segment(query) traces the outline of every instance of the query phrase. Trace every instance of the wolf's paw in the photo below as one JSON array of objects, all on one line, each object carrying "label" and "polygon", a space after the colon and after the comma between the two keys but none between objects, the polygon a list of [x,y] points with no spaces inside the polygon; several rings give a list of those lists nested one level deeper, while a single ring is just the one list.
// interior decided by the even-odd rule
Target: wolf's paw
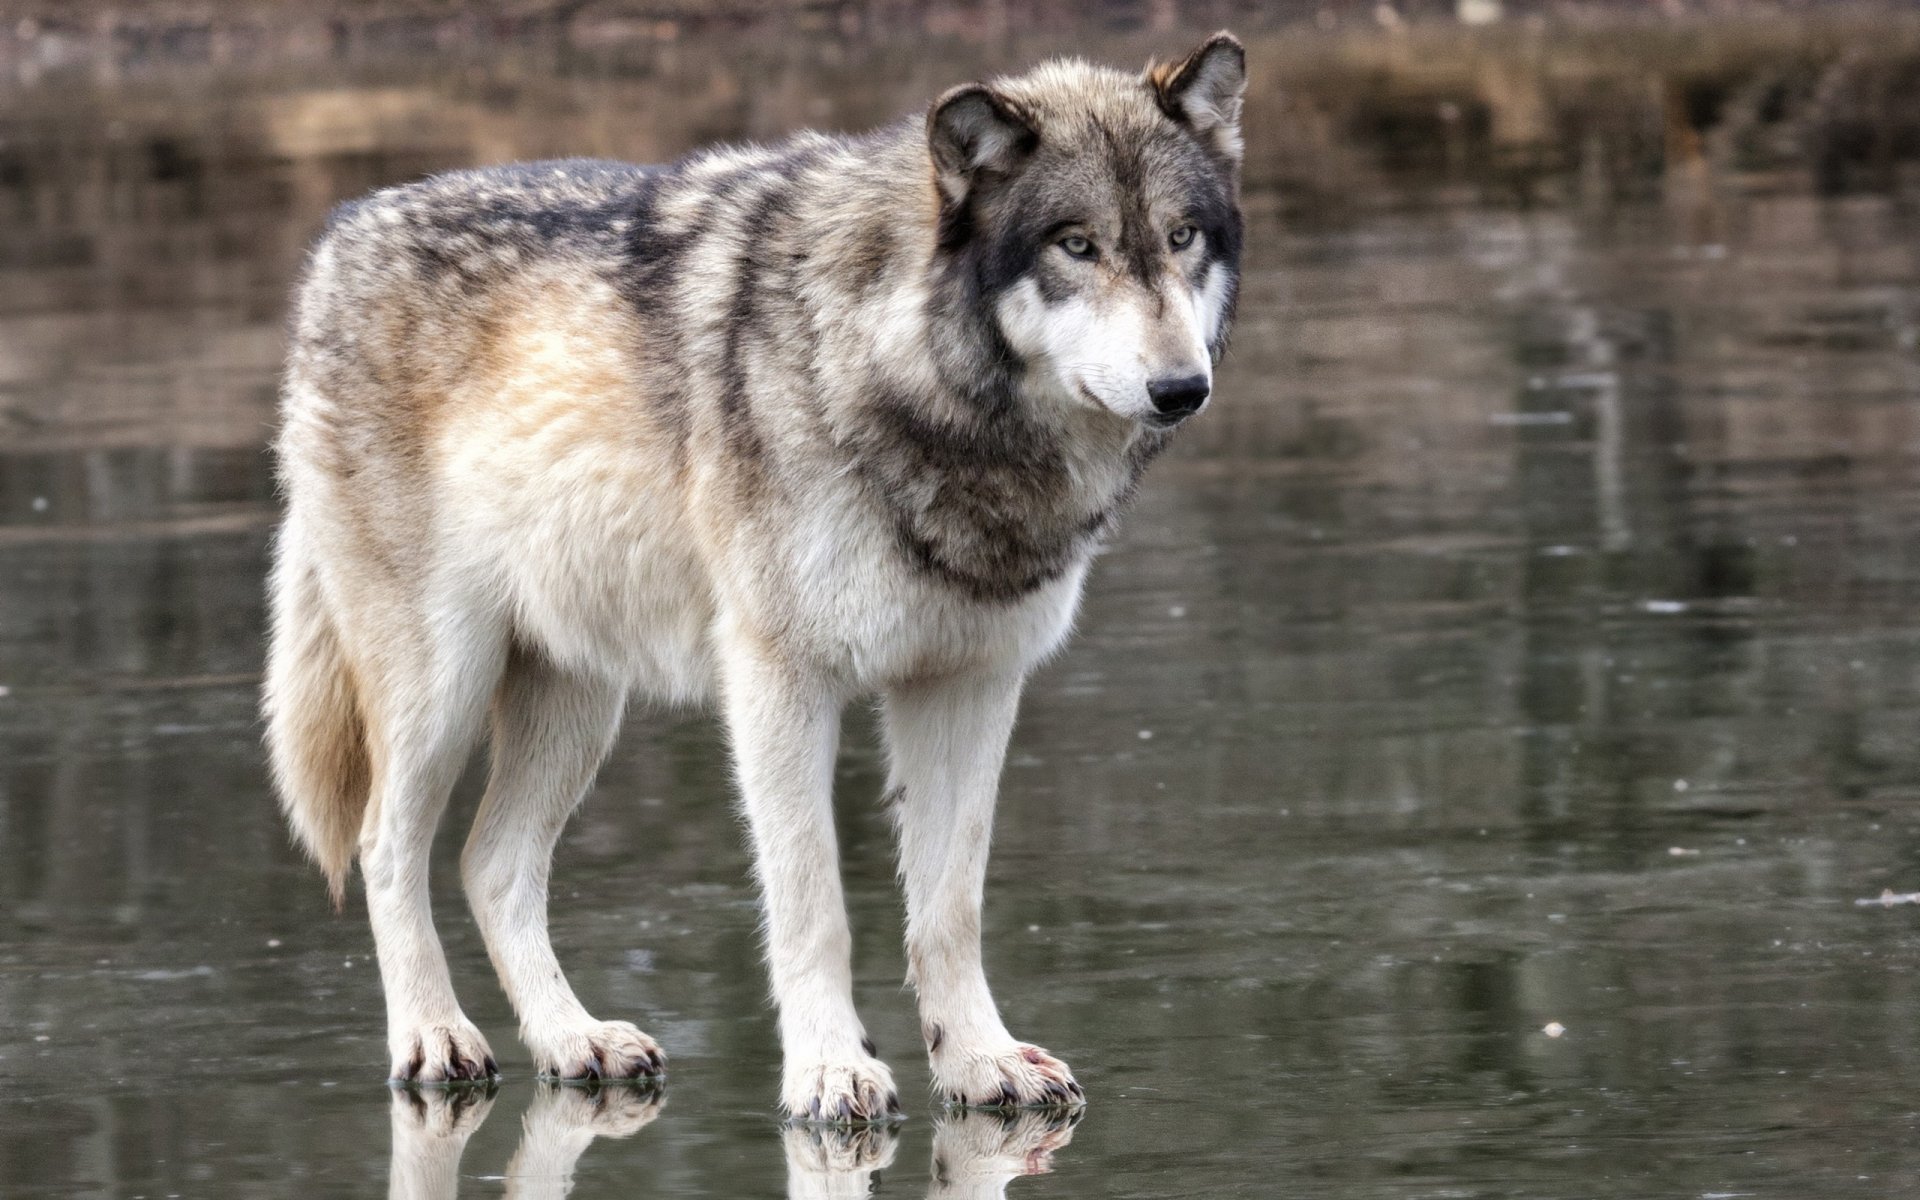
[{"label": "wolf's paw", "polygon": [[1085,1095],[1066,1064],[1038,1047],[1017,1043],[977,1051],[950,1043],[933,1054],[933,1085],[937,1094],[949,1105],[965,1108],[1006,1109],[1029,1108],[1078,1108],[1085,1104]]},{"label": "wolf's paw", "polygon": [[664,1091],[656,1084],[623,1082],[605,1083],[589,1081],[580,1085],[563,1086],[550,1084],[541,1086],[522,1122],[530,1137],[537,1133],[549,1135],[565,1131],[581,1131],[592,1137],[624,1138],[631,1136],[656,1119],[664,1105]]},{"label": "wolf's paw", "polygon": [[469,1022],[460,1017],[456,1022],[419,1025],[403,1031],[390,1041],[391,1065],[389,1082],[399,1084],[430,1086],[491,1081],[499,1076],[498,1066],[483,1035]]},{"label": "wolf's paw", "polygon": [[655,1041],[632,1024],[624,1022],[599,1022],[533,1040],[537,1072],[543,1077],[562,1080],[613,1080],[655,1078],[665,1075],[665,1055]]},{"label": "wolf's paw", "polygon": [[937,1124],[934,1139],[935,1178],[952,1181],[995,1179],[1050,1172],[1054,1154],[1069,1143],[1081,1110],[1054,1108],[984,1112],[954,1112]]},{"label": "wolf's paw", "polygon": [[782,1104],[789,1118],[798,1121],[842,1125],[852,1125],[889,1122],[902,1117],[898,1095],[888,1066],[868,1054],[840,1061],[819,1062],[787,1067],[782,1092]]},{"label": "wolf's paw", "polygon": [[396,1130],[403,1130],[409,1137],[424,1141],[457,1140],[464,1141],[486,1118],[498,1088],[489,1080],[482,1086],[472,1088],[423,1090],[400,1087],[393,1088],[391,1098],[391,1119]]}]

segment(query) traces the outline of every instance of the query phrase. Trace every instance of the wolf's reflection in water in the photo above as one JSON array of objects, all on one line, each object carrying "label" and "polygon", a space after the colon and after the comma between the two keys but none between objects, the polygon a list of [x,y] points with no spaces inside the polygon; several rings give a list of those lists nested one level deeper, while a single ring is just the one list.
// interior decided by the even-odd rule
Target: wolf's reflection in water
[{"label": "wolf's reflection in water", "polygon": [[[523,1116],[521,1140],[503,1173],[508,1200],[558,1200],[572,1192],[576,1164],[597,1137],[627,1138],[654,1121],[664,1106],[664,1090],[627,1084],[560,1086],[541,1084]],[[936,1119],[926,1196],[931,1200],[999,1200],[1015,1178],[1051,1171],[1054,1154],[1069,1143],[1079,1111],[1022,1110],[1006,1112],[954,1112]],[[468,1141],[488,1117],[499,1091],[493,1084],[460,1089],[394,1089],[391,1102],[392,1149],[389,1200],[453,1200],[458,1196],[462,1158]],[[893,1165],[899,1146],[899,1126],[830,1127],[789,1125],[781,1130],[787,1169],[789,1200],[846,1200],[871,1195],[878,1173]]]},{"label": "wolf's reflection in water", "polygon": [[[1081,1110],[954,1111],[936,1122],[927,1200],[995,1200],[1006,1195],[1008,1184],[1017,1177],[1051,1171],[1054,1153],[1068,1144]],[[867,1126],[854,1129],[804,1126],[784,1130],[789,1200],[848,1200],[869,1195],[875,1174],[891,1165],[897,1151],[899,1134],[896,1126]]]},{"label": "wolf's reflection in water", "polygon": [[448,1200],[456,1196],[460,1161],[468,1140],[484,1121],[493,1103],[497,1088],[492,1083],[464,1088],[438,1089],[392,1089],[390,1110],[391,1154],[389,1181],[389,1200]]},{"label": "wolf's reflection in water", "polygon": [[[594,1086],[558,1086],[542,1084],[522,1118],[522,1137],[504,1172],[508,1200],[557,1200],[571,1193],[576,1162],[597,1137],[629,1137],[656,1119],[665,1102],[660,1088],[621,1084]],[[452,1089],[395,1089],[391,1108],[392,1154],[389,1181],[389,1200],[451,1200],[458,1195],[459,1166],[468,1140],[479,1128],[493,1106],[497,1088],[487,1085]]]}]

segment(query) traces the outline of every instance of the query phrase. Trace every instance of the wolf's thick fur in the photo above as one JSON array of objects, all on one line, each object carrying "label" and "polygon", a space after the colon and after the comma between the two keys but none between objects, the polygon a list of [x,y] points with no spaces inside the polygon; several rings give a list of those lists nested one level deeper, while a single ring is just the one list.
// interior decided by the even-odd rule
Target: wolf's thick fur
[{"label": "wolf's thick fur", "polygon": [[717,699],[729,729],[766,908],[768,952],[786,1060],[781,1102],[794,1116],[877,1120],[896,1110],[894,1087],[856,1015],[829,796],[841,708],[855,696],[881,697],[908,910],[907,946],[937,1090],[964,1104],[1076,1103],[1080,1092],[1064,1064],[1006,1032],[981,972],[979,915],[995,791],[1023,677],[1066,638],[1089,560],[1169,428],[1203,405],[1230,320],[1238,272],[1241,47],[1219,34],[1182,61],[1135,76],[1068,61],[948,93],[925,116],[860,139],[803,134],[777,146],[714,150],[661,169],[577,160],[444,175],[343,206],[314,251],[297,302],[278,451],[288,506],[271,583],[273,628],[265,696],[272,762],[286,812],[338,896],[357,848],[386,992],[392,1077],[425,1083],[493,1074],[487,1043],[459,1009],[429,911],[427,849],[457,772],[491,721],[491,778],[462,860],[471,905],[540,1071],[564,1077],[656,1074],[661,1051],[633,1025],[592,1019],[566,984],[545,931],[550,850],[614,738],[628,696],[675,704]]}]

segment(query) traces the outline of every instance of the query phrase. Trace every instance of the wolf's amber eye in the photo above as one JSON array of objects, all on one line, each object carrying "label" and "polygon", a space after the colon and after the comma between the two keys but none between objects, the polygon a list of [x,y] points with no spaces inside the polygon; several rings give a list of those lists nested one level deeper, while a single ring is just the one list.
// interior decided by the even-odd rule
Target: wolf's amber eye
[{"label": "wolf's amber eye", "polygon": [[1198,230],[1192,225],[1185,225],[1173,231],[1169,237],[1170,244],[1176,250],[1184,249],[1193,243]]},{"label": "wolf's amber eye", "polygon": [[1097,255],[1095,248],[1088,238],[1078,235],[1071,235],[1060,240],[1059,246],[1073,257],[1085,259],[1094,259]]}]

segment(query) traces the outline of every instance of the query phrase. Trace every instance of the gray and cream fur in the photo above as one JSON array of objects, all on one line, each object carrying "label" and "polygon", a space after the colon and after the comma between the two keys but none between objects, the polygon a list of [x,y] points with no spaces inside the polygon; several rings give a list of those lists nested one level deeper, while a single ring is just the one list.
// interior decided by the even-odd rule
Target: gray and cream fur
[{"label": "gray and cream fur", "polygon": [[846,1121],[886,1119],[898,1098],[855,1013],[830,793],[841,708],[861,696],[880,698],[908,912],[907,953],[938,1093],[972,1105],[1077,1104],[1081,1093],[1064,1063],[1008,1034],[981,971],[979,914],[997,782],[1024,676],[1066,639],[1090,559],[1170,429],[1204,405],[1232,315],[1242,234],[1237,204],[1244,52],[1225,34],[1142,76],[1067,61],[947,93],[923,115],[862,138],[802,134],[775,146],[716,149],[658,169],[576,160],[456,173],[385,191],[339,209],[314,251],[297,297],[278,451],[287,509],[270,586],[273,624],[264,702],[274,776],[293,827],[341,897],[351,860],[360,858],[387,1001],[391,1077],[426,1084],[492,1075],[495,1060],[456,1000],[429,909],[426,862],[431,835],[472,745],[490,737],[491,779],[461,860],[468,897],[539,1072],[567,1078],[658,1074],[661,1050],[633,1025],[591,1018],[566,983],[545,930],[550,851],[614,739],[626,702],[716,703],[728,728],[764,902],[767,947],[785,1057],[781,1104],[791,1116]]}]

